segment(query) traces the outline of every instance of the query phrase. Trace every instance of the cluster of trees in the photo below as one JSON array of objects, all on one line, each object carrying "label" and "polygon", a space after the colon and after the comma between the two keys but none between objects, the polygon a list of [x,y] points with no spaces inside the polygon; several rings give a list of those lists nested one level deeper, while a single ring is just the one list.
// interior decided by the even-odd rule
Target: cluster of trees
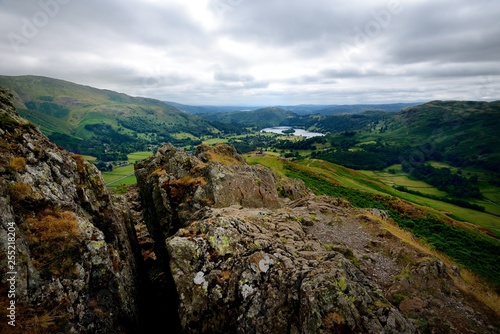
[{"label": "cluster of trees", "polygon": [[473,184],[477,182],[477,177],[474,176],[469,179],[457,174],[452,173],[450,169],[446,168],[435,168],[429,165],[421,164],[414,166],[405,161],[402,164],[403,171],[408,173],[412,176],[429,184],[432,185],[438,189],[446,192],[453,197],[462,198],[475,198],[480,199],[483,197],[478,187]]},{"label": "cluster of trees", "polygon": [[313,127],[322,132],[338,133],[346,131],[367,130],[371,130],[373,129],[382,122],[389,121],[393,116],[393,114],[382,112],[371,111],[360,114],[334,115],[306,115],[293,117],[286,120],[286,125],[297,127],[303,127],[308,128]]},{"label": "cluster of trees", "polygon": [[100,161],[106,162],[111,161],[127,160],[127,154],[137,151],[143,151],[148,147],[145,141],[120,134],[110,127],[95,127],[91,126],[87,128],[95,130],[93,137],[85,140],[80,139],[66,134],[56,133],[49,135],[49,139],[68,150],[77,154],[90,155],[95,157]]},{"label": "cluster of trees", "polygon": [[349,168],[364,170],[381,170],[392,165],[400,163],[403,157],[408,150],[408,147],[402,146],[396,146],[386,145],[382,142],[378,142],[371,144],[366,144],[353,150],[352,149],[356,142],[351,140],[343,140],[338,143],[332,143],[332,148],[324,151],[316,151],[311,153],[311,157],[324,160],[345,166]]},{"label": "cluster of trees", "polygon": [[274,138],[267,135],[262,135],[258,134],[251,136],[247,136],[235,139],[229,139],[228,144],[234,146],[238,153],[242,154],[261,149],[266,148],[275,147],[276,140]]}]

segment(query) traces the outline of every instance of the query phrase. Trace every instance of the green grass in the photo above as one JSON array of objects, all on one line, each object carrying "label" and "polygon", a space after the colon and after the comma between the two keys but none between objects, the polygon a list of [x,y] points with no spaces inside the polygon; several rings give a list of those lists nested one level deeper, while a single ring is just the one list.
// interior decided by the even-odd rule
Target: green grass
[{"label": "green grass", "polygon": [[113,190],[114,189],[124,185],[135,185],[137,182],[135,175],[132,175],[122,179],[117,182],[111,183],[107,185],[108,188]]},{"label": "green grass", "polygon": [[97,158],[89,155],[83,155],[83,158],[88,161],[91,162],[93,162],[97,160]]},{"label": "green grass", "polygon": [[133,164],[134,163],[138,161],[142,160],[149,157],[153,155],[153,152],[149,151],[144,151],[142,152],[135,152],[127,155],[128,159],[129,162]]},{"label": "green grass", "polygon": [[119,167],[114,168],[113,171],[107,172],[103,172],[102,175],[105,182],[109,188],[113,188],[117,187],[121,185],[129,185],[136,184],[137,180],[134,174],[134,163],[140,160],[142,160],[152,155],[154,152],[146,151],[141,152],[136,152],[132,153],[127,156],[130,163],[130,165]]},{"label": "green grass", "polygon": [[500,270],[500,241],[487,235],[468,225],[454,223],[442,215],[424,209],[414,212],[408,212],[406,206],[396,197],[385,195],[381,195],[342,186],[334,179],[330,179],[316,172],[309,167],[288,162],[283,162],[283,168],[286,176],[302,179],[309,188],[315,193],[344,198],[356,207],[369,208],[377,208],[386,210],[394,221],[401,227],[411,232],[421,240],[428,243],[438,251],[448,255],[459,263],[487,279],[496,286],[500,285],[500,278],[498,274]]},{"label": "green grass", "polygon": [[134,173],[134,167],[133,165],[129,165],[127,166],[114,168],[113,171],[108,172],[104,172],[102,173],[105,183],[108,184],[115,182],[121,178],[122,178]]},{"label": "green grass", "polygon": [[[488,213],[465,208],[441,201],[399,191],[379,180],[373,172],[361,172],[353,170],[331,163],[320,160],[310,159],[305,159],[296,162],[298,165],[306,167],[308,171],[331,182],[343,187],[378,195],[389,195],[398,197],[418,205],[429,208],[437,214],[448,215],[453,217],[458,220],[478,225],[493,231],[496,235],[500,237],[500,217]],[[249,164],[261,164],[271,169],[281,175],[286,175],[285,160],[271,156],[245,155],[246,159]],[[486,207],[487,202],[481,201],[474,201],[474,203]],[[423,192],[424,189],[419,188],[415,190]],[[407,178],[406,182],[414,182]],[[425,188],[431,192],[433,190]]]},{"label": "green grass", "polygon": [[183,132],[182,133],[178,133],[170,135],[174,138],[179,139],[191,139],[195,140],[199,138],[189,133]]},{"label": "green grass", "polygon": [[418,191],[422,193],[437,196],[446,196],[447,193],[439,190],[432,186],[422,181],[417,180],[409,178],[406,174],[392,174],[383,172],[373,171],[360,171],[364,174],[368,176],[376,179],[380,181],[389,186],[403,186],[411,190]]},{"label": "green grass", "polygon": [[283,161],[279,159],[275,156],[271,156],[266,154],[265,156],[257,156],[252,154],[248,154],[244,156],[248,164],[253,165],[259,164],[269,168],[281,176],[285,176],[285,172],[284,168]]},{"label": "green grass", "polygon": [[228,141],[228,139],[218,138],[213,138],[209,139],[203,140],[203,143],[207,145],[214,145],[218,143],[227,143]]}]

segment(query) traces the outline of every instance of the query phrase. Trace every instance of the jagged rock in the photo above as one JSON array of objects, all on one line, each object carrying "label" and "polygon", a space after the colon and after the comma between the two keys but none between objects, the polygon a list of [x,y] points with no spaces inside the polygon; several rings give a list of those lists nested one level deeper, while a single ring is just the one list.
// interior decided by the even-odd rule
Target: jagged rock
[{"label": "jagged rock", "polygon": [[[115,210],[100,174],[96,168],[78,156],[71,155],[53,144],[32,125],[18,116],[11,102],[8,91],[0,89],[0,221],[0,248],[5,249],[15,233],[16,263],[13,269],[7,266],[3,251],[0,267],[0,276],[2,280],[1,303],[3,308],[7,294],[3,289],[8,272],[16,271],[16,331],[27,333],[33,332],[98,333],[133,333],[137,328],[138,322],[136,304],[136,266],[130,246],[130,230]],[[0,326],[6,325],[6,321],[2,321]]]},{"label": "jagged rock", "polygon": [[182,326],[187,333],[203,333],[237,332],[246,333],[290,333],[293,327],[298,333],[341,332],[346,331],[364,333],[415,333],[415,328],[381,294],[377,293],[366,277],[340,253],[326,252],[319,242],[309,239],[297,220],[289,220],[281,209],[263,216],[258,210],[229,208],[210,210],[209,217],[193,222],[187,227],[180,230],[167,241],[171,270],[180,298],[179,312]]},{"label": "jagged rock", "polygon": [[[413,248],[381,226],[391,225],[390,217],[386,211],[355,208],[345,200],[323,196],[315,196],[299,181],[295,183],[266,171],[261,167],[248,167],[232,148],[222,145],[211,148],[203,145],[192,155],[167,145],[161,147],[157,155],[137,165],[136,169],[150,238],[154,240],[155,253],[163,264],[164,274],[176,289],[176,318],[183,333],[405,333],[450,331],[494,333],[498,325],[495,313],[456,287],[445,264]],[[240,187],[232,187],[224,181],[233,178],[235,173],[239,179],[254,180],[257,176],[266,181],[241,194]],[[482,310],[473,317],[470,310]],[[263,190],[272,195],[263,198]]]},{"label": "jagged rock", "polygon": [[261,166],[249,166],[243,163],[243,158],[226,145],[218,145],[214,147],[202,146],[197,148],[197,155],[190,155],[184,151],[169,145],[163,145],[154,156],[141,162],[136,165],[136,175],[141,188],[142,201],[152,204],[146,207],[146,221],[154,221],[156,226],[150,226],[150,230],[157,230],[167,237],[172,235],[178,229],[190,221],[193,213],[208,205],[216,207],[225,207],[233,205],[241,205],[245,207],[258,207],[277,208],[281,206],[275,184],[275,175],[269,170]]},{"label": "jagged rock", "polygon": [[351,207],[347,202],[327,197],[315,199],[301,182],[291,183],[289,194],[293,201],[286,207],[281,203],[276,189],[287,182],[260,166],[247,166],[234,150],[224,145],[214,147],[200,146],[194,156],[168,145],[160,148],[154,157],[137,164],[136,171],[145,209],[145,219],[152,237],[155,241],[155,251],[168,265],[179,299],[179,319],[183,331],[189,333],[301,333],[340,332],[415,333],[415,328],[369,281],[345,256],[338,252],[326,250],[319,241],[304,231],[304,226],[328,219],[329,211]]}]

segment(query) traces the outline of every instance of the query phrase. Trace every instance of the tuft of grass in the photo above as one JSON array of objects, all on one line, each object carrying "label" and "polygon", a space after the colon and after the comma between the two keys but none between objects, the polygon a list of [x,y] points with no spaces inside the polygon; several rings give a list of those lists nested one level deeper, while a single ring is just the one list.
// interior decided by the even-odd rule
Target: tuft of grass
[{"label": "tuft of grass", "polygon": [[72,154],[71,156],[76,163],[77,165],[77,169],[79,173],[83,173],[83,172],[85,168],[86,160],[84,156],[76,154]]},{"label": "tuft of grass", "polygon": [[51,210],[47,209],[34,217],[27,218],[24,224],[21,225],[25,234],[33,256],[33,263],[38,270],[47,275],[53,275],[70,274],[75,262],[76,263],[81,252],[78,240],[79,233],[78,228],[78,220],[75,214],[69,211],[65,211]]},{"label": "tuft of grass", "polygon": [[11,198],[18,201],[23,201],[31,197],[33,193],[30,185],[23,183],[16,183],[11,186],[9,190]]},{"label": "tuft of grass", "polygon": [[19,172],[24,169],[26,165],[26,161],[25,158],[21,157],[14,157],[9,160],[9,168],[14,172]]},{"label": "tuft of grass", "polygon": [[[450,276],[453,280],[456,286],[460,288],[463,291],[476,297],[500,315],[500,295],[495,291],[493,287],[484,284],[484,278],[465,267],[460,267],[460,276]],[[437,258],[444,263],[449,268],[456,266],[456,262],[449,256],[437,251],[431,246],[415,238],[412,233],[399,227],[394,223],[390,221],[385,221],[374,215],[369,213],[365,214],[375,221],[383,226],[381,227],[408,245],[416,249],[420,252],[428,255],[433,258]],[[403,269],[402,273],[405,274]]]}]

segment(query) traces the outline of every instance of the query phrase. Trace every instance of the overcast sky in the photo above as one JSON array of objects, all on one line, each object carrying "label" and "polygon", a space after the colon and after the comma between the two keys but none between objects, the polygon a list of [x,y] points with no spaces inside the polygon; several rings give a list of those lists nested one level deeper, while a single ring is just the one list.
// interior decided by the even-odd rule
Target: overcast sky
[{"label": "overcast sky", "polygon": [[350,0],[32,0],[0,0],[0,75],[42,75],[139,96],[143,96],[189,104],[251,105],[336,104],[410,102],[436,100],[500,100],[500,0]]}]

